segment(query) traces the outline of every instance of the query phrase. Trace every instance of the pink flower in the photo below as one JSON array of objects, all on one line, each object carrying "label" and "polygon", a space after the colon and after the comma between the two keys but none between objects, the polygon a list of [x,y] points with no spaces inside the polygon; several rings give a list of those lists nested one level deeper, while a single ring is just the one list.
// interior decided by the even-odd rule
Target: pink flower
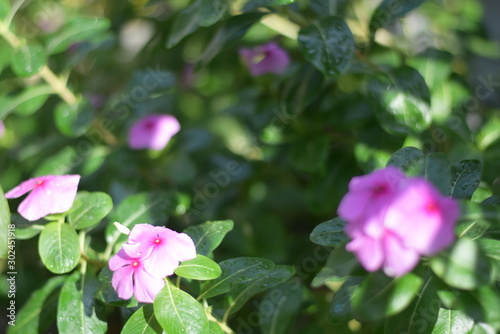
[{"label": "pink flower", "polygon": [[154,226],[147,224],[139,224],[134,226],[130,233],[128,242],[123,245],[123,249],[126,254],[133,257],[142,256],[147,258],[146,270],[155,277],[165,277],[173,274],[175,269],[179,266],[179,262],[194,259],[196,256],[196,249],[193,241],[187,234],[179,233],[164,227]]},{"label": "pink flower", "polygon": [[345,231],[353,240],[345,246],[347,250],[355,253],[362,266],[368,271],[375,271],[382,268],[388,276],[399,276],[410,272],[418,263],[421,256],[436,254],[451,244],[455,238],[454,231],[454,226],[459,214],[459,209],[455,200],[451,198],[442,196],[436,188],[423,178],[406,179],[402,172],[392,167],[388,167],[365,176],[354,178],[349,185],[349,192],[340,203],[338,212],[340,217],[347,221]]},{"label": "pink flower", "polygon": [[248,67],[252,76],[260,76],[267,73],[281,74],[286,70],[290,62],[290,58],[284,49],[274,42],[270,42],[266,44],[252,49],[246,48],[240,49],[239,53]]},{"label": "pink flower", "polygon": [[109,263],[109,267],[114,273],[112,279],[112,284],[119,297],[123,299],[129,299],[133,294],[138,302],[152,303],[156,295],[161,291],[165,284],[164,280],[161,278],[155,277],[145,270],[145,265],[149,259],[141,257],[129,257],[122,248],[115,256],[111,257]]},{"label": "pink flower", "polygon": [[130,130],[128,139],[129,145],[133,149],[144,149],[161,150],[167,145],[173,135],[174,136],[180,129],[180,125],[176,118],[170,115],[160,114],[155,114],[144,117],[135,123]]},{"label": "pink flower", "polygon": [[68,211],[73,204],[77,191],[80,175],[63,175],[59,176],[53,175],[49,175],[30,179],[22,183],[5,194],[5,198],[16,198],[21,196],[32,190],[30,194],[21,202],[18,208],[19,214],[28,220],[33,221],[37,220],[49,214],[62,213]]}]

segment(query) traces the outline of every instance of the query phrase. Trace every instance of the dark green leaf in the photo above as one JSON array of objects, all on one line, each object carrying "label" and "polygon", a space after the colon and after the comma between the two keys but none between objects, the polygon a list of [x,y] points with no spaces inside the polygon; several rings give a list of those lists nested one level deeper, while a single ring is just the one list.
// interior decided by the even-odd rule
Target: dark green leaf
[{"label": "dark green leaf", "polygon": [[85,99],[73,105],[69,105],[62,102],[56,107],[54,115],[55,119],[55,124],[61,133],[69,137],[77,137],[83,135],[90,128],[93,118],[93,111],[88,101]]},{"label": "dark green leaf", "polygon": [[98,309],[94,301],[94,295],[98,287],[98,281],[88,273],[83,278],[80,273],[76,271],[65,281],[59,296],[57,320],[57,326],[60,333],[91,333],[95,334],[107,332],[107,322],[102,318],[104,309]]},{"label": "dark green leaf", "polygon": [[354,294],[364,278],[360,277],[352,276],[347,279],[342,285],[338,291],[336,291],[331,301],[329,311],[329,316],[333,323],[338,324],[343,324],[348,322],[354,318],[352,307],[352,299]]},{"label": "dark green leaf", "polygon": [[412,302],[423,283],[423,279],[412,272],[403,276],[392,279],[378,272],[369,275],[355,292],[352,298],[352,303],[357,314],[364,320],[376,320],[399,313],[407,307]]},{"label": "dark green leaf", "polygon": [[331,252],[325,265],[312,281],[311,285],[314,289],[323,285],[327,282],[337,282],[345,280],[353,270],[353,269],[357,267],[358,263],[353,253],[346,251],[345,244],[337,246],[333,252]]},{"label": "dark green leaf", "polygon": [[58,53],[64,51],[73,44],[89,40],[100,35],[110,27],[110,23],[109,20],[102,18],[96,18],[79,17],[68,20],[67,24],[63,27],[53,36],[48,40],[47,49],[50,54]]},{"label": "dark green leaf", "polygon": [[330,16],[321,19],[317,22],[310,25],[302,29],[299,33],[298,39],[299,47],[307,60],[327,76],[337,76],[348,67],[354,54],[354,40],[352,34],[344,20],[340,17]]},{"label": "dark green leaf", "polygon": [[156,319],[153,308],[153,304],[147,304],[137,310],[127,321],[122,329],[121,334],[134,334],[138,333],[145,334],[162,334],[163,330],[161,326]]},{"label": "dark green leaf", "polygon": [[481,238],[478,241],[481,248],[484,253],[489,259],[492,265],[497,280],[500,280],[500,241],[493,239],[486,239]]},{"label": "dark green leaf", "polygon": [[222,270],[222,275],[217,279],[203,283],[199,298],[209,298],[231,291],[236,284],[245,284],[264,275],[275,266],[272,261],[265,259],[250,257],[243,257],[241,258],[235,258],[226,260],[218,263]]},{"label": "dark green leaf", "polygon": [[105,193],[101,192],[94,192],[90,193],[86,192],[79,192],[75,199],[81,201],[80,206],[70,213],[68,217],[69,222],[76,229],[82,229],[91,227],[99,223],[111,210],[113,205],[111,197]]},{"label": "dark green leaf", "polygon": [[208,255],[219,246],[226,234],[233,229],[234,223],[230,220],[225,220],[223,221],[210,221],[203,224],[188,227],[188,228],[183,231],[190,236],[193,240],[196,246],[197,252],[199,254],[207,256]]},{"label": "dark green leaf", "polygon": [[263,315],[261,323],[261,329],[264,334],[282,334],[287,333],[287,329],[293,318],[298,314],[302,300],[303,286],[296,280],[290,280],[268,291],[264,296],[262,300],[259,304],[259,312]]},{"label": "dark green leaf", "polygon": [[25,77],[29,77],[34,75],[40,72],[47,62],[47,56],[45,51],[40,45],[36,44],[26,44],[21,46],[12,54],[11,63],[12,69],[18,76]]},{"label": "dark green leaf", "polygon": [[166,333],[174,333],[197,334],[208,333],[209,324],[203,307],[195,299],[185,292],[175,287],[168,281],[165,287],[156,297],[154,303],[154,313],[158,321]]},{"label": "dark green leaf", "polygon": [[331,247],[335,247],[348,239],[347,235],[345,234],[344,229],[346,222],[341,219],[341,218],[337,217],[333,219],[322,223],[316,226],[313,230],[310,235],[310,240],[315,243],[319,245]]},{"label": "dark green leaf", "polygon": [[220,20],[229,8],[229,0],[201,0],[200,9],[200,13],[198,21],[199,26],[206,27],[210,26],[214,24]]},{"label": "dark green leaf", "polygon": [[185,37],[195,31],[198,27],[199,20],[200,16],[200,0],[198,0],[191,5],[180,12],[175,19],[167,41],[167,48],[171,48],[177,44]]},{"label": "dark green leaf", "polygon": [[75,268],[79,261],[80,257],[80,248],[78,235],[72,226],[66,223],[53,222],[46,225],[40,236],[39,241],[38,248],[41,259],[45,266],[52,272],[57,274],[66,273]]},{"label": "dark green leaf", "polygon": [[416,160],[424,156],[423,152],[417,148],[413,147],[404,147],[393,154],[387,163],[387,166],[393,166],[398,167],[403,170],[406,170],[415,163]]},{"label": "dark green leaf", "polygon": [[434,334],[453,334],[466,333],[471,330],[474,324],[473,320],[466,315],[462,312],[458,310],[451,310],[440,308],[436,324],[434,328],[431,333]]},{"label": "dark green leaf", "polygon": [[249,0],[244,6],[242,10],[245,12],[252,11],[260,7],[284,6],[294,3],[297,0]]},{"label": "dark green leaf", "polygon": [[214,279],[220,276],[222,272],[220,268],[217,263],[206,257],[202,255],[197,254],[196,258],[192,260],[182,262],[177,268],[174,272],[176,275],[190,279],[201,280],[209,280]]},{"label": "dark green leaf", "polygon": [[485,256],[476,242],[467,238],[459,238],[451,248],[433,257],[430,262],[430,266],[435,273],[449,285],[461,289],[468,290],[475,289],[490,282],[491,274],[491,268],[488,260]]},{"label": "dark green leaf", "polygon": [[450,161],[443,153],[432,153],[417,158],[412,162],[410,167],[407,168],[407,175],[414,176],[422,176],[429,181],[440,190],[443,195],[448,195],[450,189],[451,175]]},{"label": "dark green leaf", "polygon": [[386,26],[394,20],[400,18],[404,16],[409,12],[422,4],[426,0],[383,0],[381,4],[377,8],[373,14],[369,24],[369,28],[372,35],[374,35],[377,30]]},{"label": "dark green leaf", "polygon": [[460,199],[470,199],[475,191],[479,185],[481,179],[482,167],[482,163],[476,160],[464,160],[452,165],[452,172],[451,187],[449,193],[449,195],[455,198]]},{"label": "dark green leaf", "polygon": [[317,134],[313,138],[296,143],[292,148],[290,156],[292,165],[299,170],[307,172],[315,172],[322,169],[326,161],[329,149],[329,137],[326,135]]},{"label": "dark green leaf", "polygon": [[54,310],[57,306],[57,294],[55,294],[56,290],[63,284],[67,277],[65,276],[56,276],[47,280],[41,288],[33,292],[30,297],[16,315],[15,326],[9,326],[8,331],[9,334],[37,334],[41,332],[44,333],[45,331],[50,325],[47,320],[52,321],[56,319],[47,319],[45,313],[49,308]]},{"label": "dark green leaf", "polygon": [[[7,200],[5,197],[2,187],[0,185],[0,258],[4,259],[8,257],[9,246],[15,247],[15,234],[14,228],[9,229],[9,225],[11,224],[10,211]],[[9,266],[7,271],[12,271]]]},{"label": "dark green leaf", "polygon": [[45,85],[40,85],[36,86],[31,86],[27,88],[21,93],[14,97],[6,97],[2,99],[3,102],[0,106],[0,117],[6,117],[10,112],[14,111],[18,114],[24,116],[29,116],[38,110],[45,102],[50,94],[53,93],[53,89],[49,86]]}]

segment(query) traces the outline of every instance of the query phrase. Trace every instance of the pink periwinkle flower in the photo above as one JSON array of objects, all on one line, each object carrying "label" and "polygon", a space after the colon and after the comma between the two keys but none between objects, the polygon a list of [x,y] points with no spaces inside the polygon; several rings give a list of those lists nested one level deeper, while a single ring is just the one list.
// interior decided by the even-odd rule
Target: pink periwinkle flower
[{"label": "pink periwinkle flower", "polygon": [[369,175],[353,178],[349,185],[349,191],[340,203],[338,213],[347,223],[345,230],[347,235],[354,239],[345,246],[347,250],[355,253],[362,266],[368,271],[376,271],[382,268],[386,275],[393,277],[403,275],[411,271],[418,263],[421,256],[434,255],[449,246],[455,240],[454,227],[459,215],[459,209],[455,200],[441,195],[435,187],[423,178],[408,178],[400,171],[392,166],[384,169],[375,171]]},{"label": "pink periwinkle flower", "polygon": [[136,122],[131,128],[130,130],[128,139],[129,145],[132,149],[143,149],[162,150],[167,145],[170,140],[180,129],[180,125],[178,121],[174,116],[163,114],[153,114],[145,117]]},{"label": "pink periwinkle flower", "polygon": [[181,262],[196,258],[196,248],[192,239],[186,233],[178,233],[168,228],[146,224],[138,224],[130,231],[129,238],[120,251],[110,259],[109,266],[113,273],[112,284],[120,298],[127,299],[134,295],[139,302],[151,303],[164,285],[163,278],[172,275]]},{"label": "pink periwinkle flower", "polygon": [[290,58],[286,51],[273,41],[268,43],[254,48],[243,48],[239,50],[239,52],[245,63],[247,65],[252,76],[260,76],[267,73],[281,74],[286,70],[290,62]]},{"label": "pink periwinkle flower", "polygon": [[28,220],[33,221],[37,220],[49,214],[62,213],[68,211],[73,204],[77,191],[80,175],[48,175],[34,178],[25,181],[5,194],[5,198],[17,198],[31,191],[29,195],[21,202],[18,208],[19,214]]}]

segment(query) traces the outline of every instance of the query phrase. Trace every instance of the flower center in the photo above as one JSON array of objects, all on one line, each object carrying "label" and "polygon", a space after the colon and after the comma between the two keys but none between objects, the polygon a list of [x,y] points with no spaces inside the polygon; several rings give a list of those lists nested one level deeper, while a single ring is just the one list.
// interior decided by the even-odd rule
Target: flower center
[{"label": "flower center", "polygon": [[139,266],[139,262],[138,261],[134,261],[132,264],[133,267],[135,268]]},{"label": "flower center", "polygon": [[386,192],[387,191],[387,187],[384,185],[378,185],[374,187],[373,190],[374,195],[380,195]]},{"label": "flower center", "polygon": [[429,202],[431,203],[427,203],[426,208],[428,212],[436,212],[438,211],[438,207],[436,203],[434,202]]},{"label": "flower center", "polygon": [[161,243],[161,239],[160,238],[156,238],[154,242],[156,244],[160,244]]}]

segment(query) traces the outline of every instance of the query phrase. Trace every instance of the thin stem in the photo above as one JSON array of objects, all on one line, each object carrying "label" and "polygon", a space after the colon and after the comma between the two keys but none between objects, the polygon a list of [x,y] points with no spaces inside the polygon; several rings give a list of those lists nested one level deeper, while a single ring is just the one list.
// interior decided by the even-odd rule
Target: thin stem
[{"label": "thin stem", "polygon": [[76,103],[77,99],[73,92],[68,89],[65,81],[58,77],[46,66],[44,66],[39,73],[40,75],[68,105],[73,105]]},{"label": "thin stem", "polygon": [[12,6],[10,11],[6,17],[4,21],[5,26],[6,24],[7,29],[9,28],[13,19],[15,15],[19,9],[23,4],[26,1],[24,0],[17,0]]},{"label": "thin stem", "polygon": [[208,320],[213,321],[219,324],[219,325],[224,332],[228,334],[234,334],[234,332],[231,328],[227,326],[226,322],[221,322],[210,313],[207,313],[207,316]]}]

